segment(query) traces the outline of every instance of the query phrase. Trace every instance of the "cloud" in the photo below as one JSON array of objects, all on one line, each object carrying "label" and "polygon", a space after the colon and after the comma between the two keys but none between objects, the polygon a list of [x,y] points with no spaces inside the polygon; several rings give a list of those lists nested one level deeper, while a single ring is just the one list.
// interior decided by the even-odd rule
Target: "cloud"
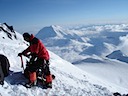
[{"label": "cloud", "polygon": [[128,56],[128,35],[124,36],[119,38],[121,42],[119,46],[119,48],[124,55]]}]

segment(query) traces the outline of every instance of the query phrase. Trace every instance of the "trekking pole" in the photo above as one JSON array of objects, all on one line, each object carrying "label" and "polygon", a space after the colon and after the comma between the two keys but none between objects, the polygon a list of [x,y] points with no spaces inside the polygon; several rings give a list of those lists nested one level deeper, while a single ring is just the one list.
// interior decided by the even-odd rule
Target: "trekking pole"
[{"label": "trekking pole", "polygon": [[24,67],[22,55],[20,56],[21,58],[21,69],[22,67],[24,72]]}]

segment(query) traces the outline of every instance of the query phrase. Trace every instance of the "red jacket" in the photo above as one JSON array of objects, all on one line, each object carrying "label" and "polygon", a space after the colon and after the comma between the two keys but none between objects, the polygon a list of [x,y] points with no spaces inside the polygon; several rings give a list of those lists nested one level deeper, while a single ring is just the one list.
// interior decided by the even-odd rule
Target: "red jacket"
[{"label": "red jacket", "polygon": [[30,39],[30,43],[29,41],[30,45],[27,49],[23,51],[23,54],[27,55],[28,52],[35,53],[38,57],[39,58],[46,59],[44,60],[49,60],[49,54],[43,43],[38,39],[35,37],[33,36],[35,35],[31,35]]}]

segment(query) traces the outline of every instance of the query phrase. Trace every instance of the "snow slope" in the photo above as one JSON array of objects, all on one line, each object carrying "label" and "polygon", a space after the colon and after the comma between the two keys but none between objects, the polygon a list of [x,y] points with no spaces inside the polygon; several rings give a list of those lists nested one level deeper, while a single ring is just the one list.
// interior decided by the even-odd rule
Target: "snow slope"
[{"label": "snow slope", "polygon": [[[0,95],[3,96],[111,96],[113,92],[117,91],[117,86],[113,84],[107,83],[93,76],[86,72],[81,70],[70,63],[64,60],[50,51],[49,52],[51,57],[50,61],[51,63],[50,65],[51,71],[54,75],[55,73],[56,78],[53,82],[53,87],[51,90],[47,89],[42,89],[40,86],[29,89],[27,89],[19,83],[27,82],[27,80],[23,77],[22,73],[23,69],[22,70],[21,65],[20,58],[16,55],[20,52],[24,50],[27,46],[26,47],[26,42],[24,42],[22,36],[18,33],[16,31],[17,39],[13,38],[13,39],[8,38],[6,33],[2,31],[0,31],[0,54],[2,54],[8,57],[10,64],[10,74],[9,76],[5,78],[5,83],[3,87],[1,85],[0,88]],[[128,91],[127,89],[123,88],[120,87],[120,91],[124,93],[124,92]],[[23,59],[25,65],[26,58],[24,57]]]}]

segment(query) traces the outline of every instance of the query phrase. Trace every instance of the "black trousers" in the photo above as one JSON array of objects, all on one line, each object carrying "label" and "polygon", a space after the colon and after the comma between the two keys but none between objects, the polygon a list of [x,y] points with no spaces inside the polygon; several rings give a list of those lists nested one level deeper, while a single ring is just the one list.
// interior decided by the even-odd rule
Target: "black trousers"
[{"label": "black trousers", "polygon": [[27,70],[31,72],[37,72],[39,68],[40,69],[41,68],[43,72],[43,74],[45,74],[47,76],[51,74],[50,71],[49,65],[49,61],[47,59],[47,61],[43,59],[38,58],[37,60],[32,62],[33,63],[28,65],[28,69]]}]

